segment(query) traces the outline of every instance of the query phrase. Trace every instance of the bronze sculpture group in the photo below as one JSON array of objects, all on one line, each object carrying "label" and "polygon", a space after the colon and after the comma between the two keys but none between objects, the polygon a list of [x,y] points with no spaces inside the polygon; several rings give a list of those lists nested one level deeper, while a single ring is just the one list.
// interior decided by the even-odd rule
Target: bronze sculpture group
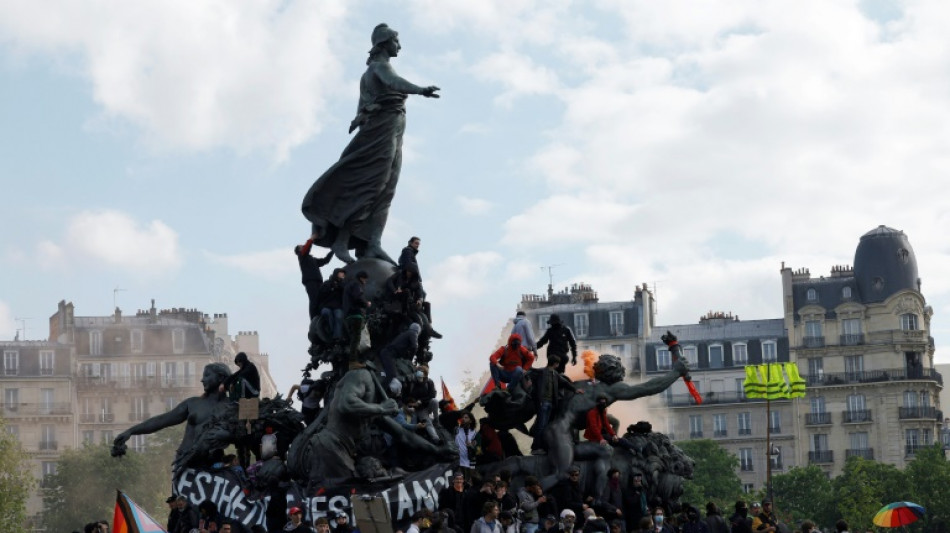
[{"label": "bronze sculpture group", "polygon": [[[360,81],[360,99],[350,131],[359,130],[336,163],[319,178],[305,195],[301,211],[311,223],[310,243],[323,247],[345,264],[326,283],[363,278],[359,297],[366,299],[358,322],[311,302],[310,359],[304,371],[307,394],[319,390],[319,395],[309,397],[307,424],[288,398],[261,399],[256,419],[248,423],[238,420],[237,405],[218,389],[232,372],[220,362],[204,368],[202,396],[186,399],[174,409],[129,428],[115,439],[113,455],[123,455],[128,438],[186,422],[186,431],[175,462],[176,477],[184,468],[207,469],[229,444],[252,452],[258,460],[252,491],[286,491],[287,483],[296,483],[311,495],[328,486],[362,487],[399,478],[409,470],[441,464],[458,467],[456,415],[424,411],[428,432],[415,431],[400,420],[400,387],[416,377],[432,358],[429,342],[434,335],[414,252],[411,263],[397,265],[381,247],[381,238],[400,173],[406,99],[411,93],[437,98],[438,86],[417,86],[396,75],[389,61],[401,50],[397,32],[382,23],[373,30],[367,68]],[[691,474],[692,463],[666,437],[632,425],[616,447],[577,441],[578,430],[584,430],[585,416],[600,401],[607,404],[658,394],[689,370],[680,360],[669,373],[637,385],[626,383],[620,359],[603,354],[595,364],[593,379],[555,388],[542,403],[539,396],[546,380],[563,379],[566,352],[561,360],[555,355],[546,368],[527,368],[510,388],[495,390],[479,398],[491,425],[498,430],[519,430],[534,435],[536,454],[512,457],[477,468],[487,474],[507,468],[518,484],[527,476],[537,477],[546,488],[555,485],[574,465],[581,465],[586,483],[596,495],[604,489],[608,469],[617,468],[626,480],[641,474],[654,495],[666,504],[675,503],[682,491],[682,478]],[[392,464],[393,454],[413,459]],[[357,326],[341,329],[338,318]],[[318,369],[325,369],[316,381],[308,379]]]}]

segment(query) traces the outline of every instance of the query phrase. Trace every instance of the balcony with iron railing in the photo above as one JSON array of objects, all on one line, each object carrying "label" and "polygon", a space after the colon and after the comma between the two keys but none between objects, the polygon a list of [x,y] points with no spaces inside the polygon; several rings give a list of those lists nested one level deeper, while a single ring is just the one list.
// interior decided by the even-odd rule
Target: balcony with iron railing
[{"label": "balcony with iron railing", "polygon": [[864,344],[864,334],[844,334],[839,336],[840,346],[853,346],[860,345]]},{"label": "balcony with iron railing", "polygon": [[113,423],[115,420],[115,414],[111,412],[101,413],[82,413],[79,415],[80,423]]},{"label": "balcony with iron railing", "polygon": [[846,458],[855,457],[861,457],[868,460],[874,460],[874,452],[873,448],[861,448],[857,449],[846,449]]},{"label": "balcony with iron railing", "polygon": [[802,340],[802,347],[809,349],[816,348],[820,348],[825,346],[825,340],[823,336],[805,336]]},{"label": "balcony with iron railing", "polygon": [[866,409],[862,410],[853,409],[855,410],[846,410],[842,412],[842,420],[844,424],[863,423],[868,423],[872,421],[872,415],[871,410]]},{"label": "balcony with iron railing", "polygon": [[[942,418],[942,414],[934,406],[917,406],[913,407],[899,407],[899,419],[904,420],[912,419],[935,420],[940,421]],[[941,416],[937,416],[939,412]]]},{"label": "balcony with iron railing", "polygon": [[78,381],[78,387],[82,389],[88,389],[92,388],[100,390],[107,389],[140,389],[169,388],[195,388],[199,386],[199,382],[196,376],[125,376],[121,377],[109,376],[81,376]]},{"label": "balcony with iron railing", "polygon": [[816,464],[828,464],[834,462],[832,450],[824,450],[820,451],[808,451],[808,459],[809,463]]},{"label": "balcony with iron railing", "polygon": [[929,447],[929,445],[920,443],[910,443],[905,445],[905,456],[914,456],[920,450],[924,448]]},{"label": "balcony with iron railing", "polygon": [[58,449],[58,445],[57,441],[53,440],[43,440],[39,442],[39,450],[44,451],[54,451]]},{"label": "balcony with iron railing", "polygon": [[807,413],[805,416],[805,426],[830,425],[832,422],[832,416],[830,412],[820,412],[818,413]]},{"label": "balcony with iron railing", "polygon": [[129,413],[129,422],[133,422],[145,420],[151,417],[150,413],[144,412],[136,412],[134,411]]},{"label": "balcony with iron railing", "polygon": [[727,437],[728,435],[728,431],[724,429],[719,429],[721,430],[714,430],[714,437]]},{"label": "balcony with iron railing", "polygon": [[39,416],[67,416],[72,414],[72,405],[68,403],[15,403],[13,404],[0,404],[0,410],[7,418]]},{"label": "balcony with iron railing", "polygon": [[703,432],[704,431],[701,430],[697,431],[690,431],[689,435],[690,439],[698,439],[703,438]]},{"label": "balcony with iron railing", "polygon": [[[709,392],[702,394],[703,405],[741,403],[758,403],[765,402],[765,399],[757,398],[747,398],[743,392]],[[670,407],[680,407],[696,405],[696,402],[690,394],[671,394],[673,395],[664,396],[666,405]],[[786,399],[772,400],[773,403],[791,401]]]},{"label": "balcony with iron railing", "polygon": [[742,471],[749,472],[753,471],[753,464],[750,462],[744,462],[740,464],[740,470]]},{"label": "balcony with iron railing", "polygon": [[869,383],[876,383],[892,381],[905,381],[912,380],[935,381],[942,385],[943,383],[942,375],[934,369],[922,368],[908,370],[904,368],[894,368],[890,369],[844,372],[838,373],[822,373],[815,375],[808,375],[804,376],[808,387],[834,386],[839,385]]},{"label": "balcony with iron railing", "polygon": [[739,436],[740,435],[750,435],[753,433],[752,432],[751,428],[739,428],[737,432]]}]

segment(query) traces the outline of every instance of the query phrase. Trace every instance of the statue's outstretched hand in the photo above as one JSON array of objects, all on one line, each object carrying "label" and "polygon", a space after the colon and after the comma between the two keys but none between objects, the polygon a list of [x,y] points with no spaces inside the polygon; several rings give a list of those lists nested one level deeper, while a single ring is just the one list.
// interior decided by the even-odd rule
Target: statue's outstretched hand
[{"label": "statue's outstretched hand", "polygon": [[677,342],[677,338],[671,331],[667,331],[664,335],[661,336],[661,339],[668,347]]},{"label": "statue's outstretched hand", "polygon": [[441,96],[434,92],[438,90],[439,92],[440,88],[436,86],[429,86],[423,88],[421,93],[424,97],[433,98],[438,98]]},{"label": "statue's outstretched hand", "polygon": [[381,403],[380,405],[383,411],[382,415],[383,414],[387,416],[393,416],[398,413],[399,409],[397,402],[393,399],[389,398]]},{"label": "statue's outstretched hand", "polygon": [[131,435],[124,432],[118,435],[114,440],[111,452],[112,457],[119,457],[125,455],[127,451],[127,447],[125,443],[128,441]]}]

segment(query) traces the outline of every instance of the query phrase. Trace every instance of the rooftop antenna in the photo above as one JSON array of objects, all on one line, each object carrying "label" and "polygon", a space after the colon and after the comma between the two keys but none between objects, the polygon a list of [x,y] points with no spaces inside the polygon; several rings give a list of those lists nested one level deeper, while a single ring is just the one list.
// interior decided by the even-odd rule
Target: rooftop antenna
[{"label": "rooftop antenna", "polygon": [[127,291],[124,289],[122,289],[117,286],[116,286],[113,291],[113,309],[117,309],[117,293]]},{"label": "rooftop antenna", "polygon": [[564,264],[555,264],[553,265],[543,266],[539,268],[542,270],[547,270],[549,278],[548,293],[549,299],[553,298],[554,291],[553,290],[553,270],[555,267],[564,266]]},{"label": "rooftop antenna", "polygon": [[15,317],[14,320],[20,322],[21,326],[17,331],[22,332],[23,338],[22,340],[26,340],[26,321],[32,319],[32,317]]}]

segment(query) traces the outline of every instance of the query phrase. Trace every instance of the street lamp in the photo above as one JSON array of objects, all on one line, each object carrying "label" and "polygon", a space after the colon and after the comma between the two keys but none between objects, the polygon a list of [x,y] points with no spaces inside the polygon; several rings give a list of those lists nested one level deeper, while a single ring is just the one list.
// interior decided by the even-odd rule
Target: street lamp
[{"label": "street lamp", "polygon": [[767,471],[767,498],[772,504],[775,510],[775,506],[772,483],[772,465],[777,462],[777,461],[780,456],[780,451],[778,447],[773,444],[770,444],[769,451],[769,459]]}]

